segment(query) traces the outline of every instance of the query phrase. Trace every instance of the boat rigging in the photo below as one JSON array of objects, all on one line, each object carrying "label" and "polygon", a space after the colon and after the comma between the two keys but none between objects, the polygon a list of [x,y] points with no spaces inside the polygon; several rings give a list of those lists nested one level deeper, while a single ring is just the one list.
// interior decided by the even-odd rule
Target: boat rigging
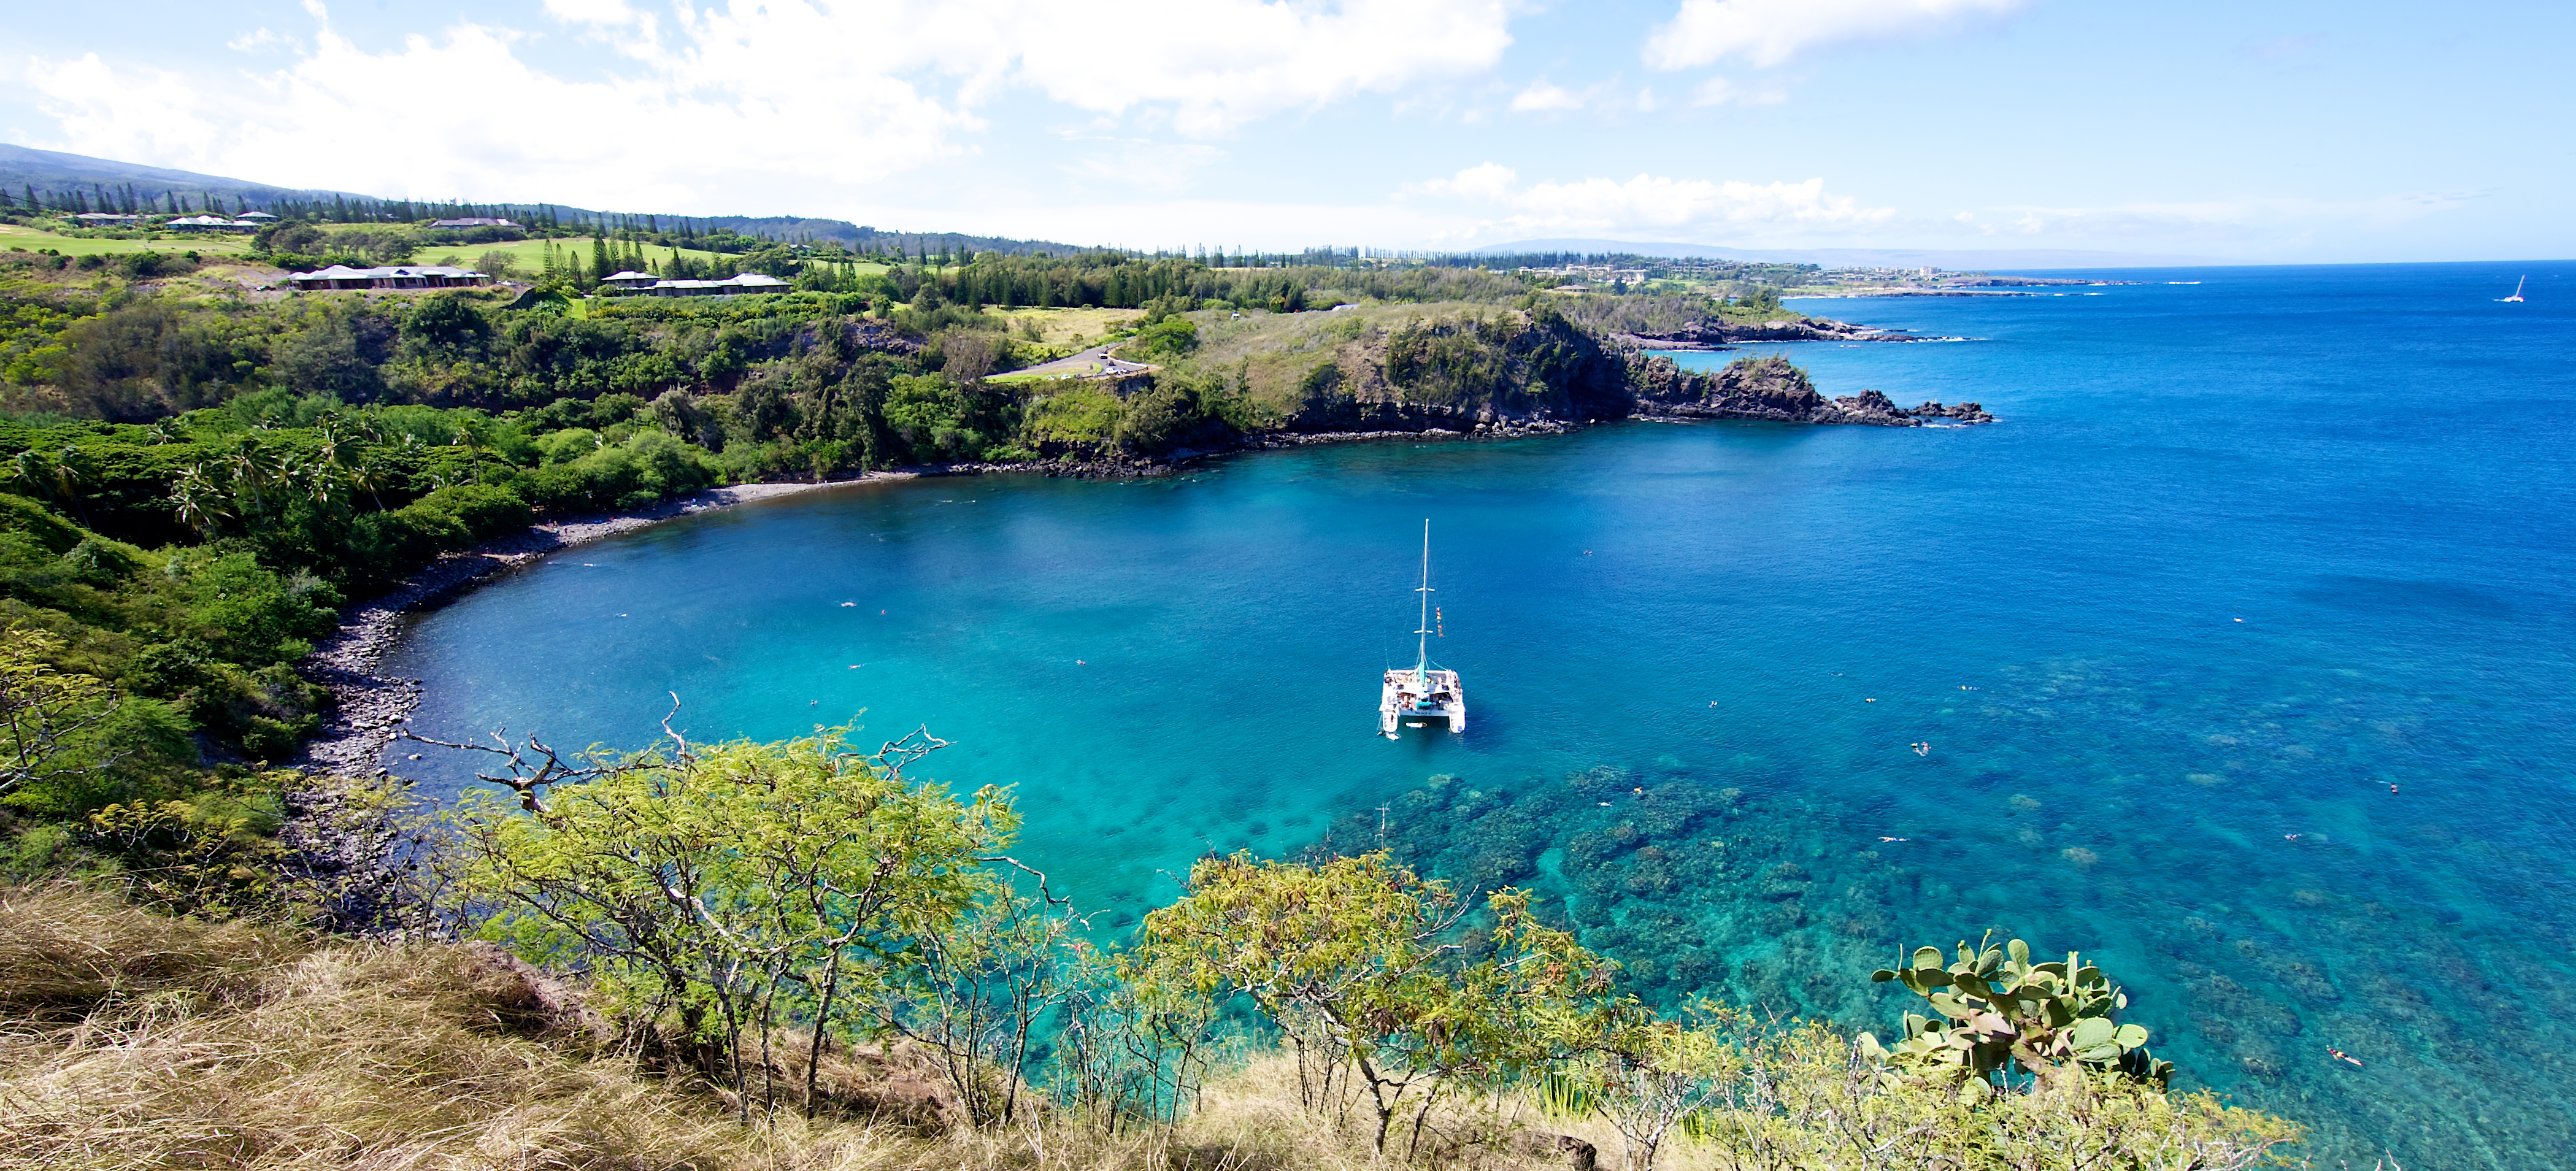
[{"label": "boat rigging", "polygon": [[1424,526],[1418,629],[1417,665],[1411,669],[1391,669],[1383,673],[1379,732],[1390,739],[1398,739],[1400,723],[1422,728],[1432,719],[1445,719],[1452,733],[1464,733],[1466,712],[1461,680],[1456,670],[1431,668],[1427,655],[1428,638],[1435,632],[1428,580],[1429,521]]}]

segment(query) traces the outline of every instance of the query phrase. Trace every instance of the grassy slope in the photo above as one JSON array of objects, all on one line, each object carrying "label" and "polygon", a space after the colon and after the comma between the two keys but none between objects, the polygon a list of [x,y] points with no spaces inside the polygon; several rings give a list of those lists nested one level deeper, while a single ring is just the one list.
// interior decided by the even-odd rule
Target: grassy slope
[{"label": "grassy slope", "polygon": [[[425,263],[434,263],[445,256],[454,255],[469,264],[488,253],[500,252],[511,256],[523,272],[534,272],[542,268],[545,241],[533,239],[502,244],[438,246],[424,248],[416,257]],[[677,254],[696,261],[720,263],[729,258],[728,254],[696,249],[674,249],[653,245],[645,245],[647,258],[660,261]],[[577,257],[587,266],[592,255],[592,237],[579,237],[552,240],[556,248]],[[856,267],[861,274],[885,272],[887,266],[863,262]],[[624,248],[622,243],[612,241],[612,248]]]},{"label": "grassy slope", "polygon": [[998,308],[987,308],[987,314],[1007,319],[1013,323],[1013,336],[1018,337],[1017,323],[1023,319],[1037,322],[1042,334],[1043,344],[1072,350],[1099,343],[1111,332],[1131,325],[1143,316],[1139,310],[1108,308],[1022,308],[1005,311]]},{"label": "grassy slope", "polygon": [[[1178,1128],[1128,1128],[1114,1135],[1035,1103],[1017,1121],[974,1132],[955,1125],[954,1099],[927,1050],[843,1047],[822,1065],[820,1118],[810,1122],[788,1104],[749,1128],[705,1082],[645,1071],[611,1042],[612,1028],[571,1001],[580,995],[482,945],[326,941],[280,930],[164,919],[91,892],[0,887],[0,1161],[0,1168],[240,1168],[652,1168],[883,1171],[919,1168],[1051,1171],[1356,1171],[1400,1165],[1401,1144],[1373,1160],[1365,1106],[1321,1114],[1300,1106],[1296,1061],[1277,1051],[1253,1051],[1210,1082]],[[1871,1091],[1838,1033],[1792,1026],[1782,1049],[1760,1060],[1781,1096],[1745,1115],[1720,1107],[1702,1138],[1670,1135],[1656,1163],[1672,1171],[1814,1168],[2092,1167],[2107,1171],[2296,1165],[2296,1126],[2192,1095],[2076,1080],[1991,1100],[1965,1112],[1937,1085]],[[1567,1133],[1591,1143],[1607,1167],[1623,1146],[1605,1122],[1541,1110],[1524,1091],[1450,1096],[1431,1116],[1422,1166],[1452,1171],[1533,1171],[1570,1165],[1552,1138]],[[784,1079],[801,1082],[801,1061],[787,1059]]]},{"label": "grassy slope", "polygon": [[[543,251],[548,241],[532,239],[514,242],[478,245],[466,244],[429,246],[414,255],[421,263],[437,263],[449,256],[456,256],[460,263],[471,265],[485,255],[496,252],[510,255],[522,272],[536,272],[543,267]],[[585,266],[592,257],[592,239],[588,237],[556,239],[551,242],[559,252],[578,258]],[[722,254],[690,249],[676,250],[647,246],[647,255],[654,260],[664,260],[675,252],[698,261],[722,259]]]},{"label": "grassy slope", "polygon": [[69,237],[20,225],[0,224],[0,249],[13,247],[31,251],[54,250],[64,255],[77,256],[94,254],[120,256],[146,251],[177,253],[195,251],[203,255],[243,255],[249,252],[249,235],[228,233],[163,233],[155,240],[99,239]]},{"label": "grassy slope", "polygon": [[[52,250],[71,256],[96,254],[119,256],[145,251],[175,253],[194,251],[207,256],[247,255],[250,236],[225,233],[182,234],[164,232],[155,240],[90,239],[66,236],[18,225],[0,224],[0,249],[15,247],[30,251]],[[522,270],[532,272],[542,267],[542,252],[546,241],[533,240],[481,245],[430,245],[414,255],[417,263],[436,264],[451,256],[468,266],[488,253],[499,252],[512,256]],[[722,262],[727,254],[695,249],[670,249],[647,245],[647,255],[658,260],[677,253],[699,261]],[[587,265],[592,253],[591,237],[553,240],[558,250],[567,250]],[[882,273],[886,266],[871,263],[858,265],[862,273]]]},{"label": "grassy slope", "polygon": [[1199,349],[1174,366],[1210,377],[1242,378],[1255,405],[1283,417],[1296,411],[1301,401],[1300,382],[1319,364],[1339,361],[1355,377],[1362,367],[1383,358],[1371,348],[1376,336],[1416,320],[1427,322],[1464,317],[1489,318],[1505,311],[1496,305],[1466,302],[1385,303],[1335,310],[1288,314],[1256,310],[1199,312],[1188,315],[1199,325]]},{"label": "grassy slope", "polygon": [[[1134,1169],[1286,1167],[1354,1170],[1372,1165],[1364,1133],[1323,1122],[1297,1107],[1293,1066],[1272,1057],[1211,1085],[1202,1109],[1178,1130],[1106,1135],[1067,1117],[982,1133],[931,1134],[860,1115],[809,1122],[786,1110],[764,1129],[744,1129],[712,1091],[646,1073],[615,1053],[595,1053],[534,1021],[519,984],[456,945],[329,942],[235,924],[210,926],[155,917],[101,896],[60,889],[0,890],[0,1085],[1,1168],[135,1169],[193,1165],[244,1168],[650,1167],[847,1169],[990,1168]],[[1499,1169],[1563,1164],[1487,1157],[1472,1165]],[[862,1101],[868,1086],[844,1081],[844,1102]],[[856,1074],[831,1062],[825,1084]]]}]

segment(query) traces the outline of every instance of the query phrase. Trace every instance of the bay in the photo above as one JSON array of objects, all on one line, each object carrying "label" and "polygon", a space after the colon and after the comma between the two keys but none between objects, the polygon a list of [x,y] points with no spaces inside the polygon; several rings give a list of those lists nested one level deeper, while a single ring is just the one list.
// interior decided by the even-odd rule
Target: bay
[{"label": "bay", "polygon": [[[2316,1125],[2319,1163],[2395,1155],[2408,1165],[2543,1168],[2576,1141],[2562,1098],[2576,1041],[2572,537],[2576,539],[2576,313],[2558,301],[2576,262],[2111,273],[2141,282],[2047,296],[1800,302],[1801,308],[1966,342],[1779,345],[1830,393],[1983,402],[1995,426],[1903,429],[1627,423],[1537,440],[1384,442],[1250,454],[1135,483],[984,477],[857,485],[685,519],[554,557],[420,619],[390,670],[426,681],[420,728],[446,738],[533,732],[559,744],[643,745],[677,693],[691,735],[777,737],[856,717],[876,739],[923,727],[953,743],[915,768],[953,786],[1012,785],[1028,818],[1020,854],[1120,925],[1173,896],[1191,859],[1208,851],[1395,845],[1456,880],[1524,883],[1664,999],[1702,992],[1885,1031],[1905,998],[1866,979],[1905,948],[2002,932],[2091,958],[2119,979],[2183,1080]],[[1432,520],[1440,661],[1465,675],[1470,732],[1373,734],[1378,672],[1411,661],[1417,543]],[[469,760],[387,761],[442,793],[471,784]],[[2531,302],[2494,303],[2527,270]]]}]

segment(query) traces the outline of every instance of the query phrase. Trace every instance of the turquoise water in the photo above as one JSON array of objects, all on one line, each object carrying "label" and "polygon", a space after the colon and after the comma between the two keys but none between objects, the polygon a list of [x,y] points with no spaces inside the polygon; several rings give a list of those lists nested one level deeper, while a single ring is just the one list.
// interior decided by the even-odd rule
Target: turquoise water
[{"label": "turquoise water", "polygon": [[[2561,1092],[2576,1061],[2576,839],[2571,836],[2576,418],[2576,263],[2155,272],[2157,282],[2063,297],[1806,303],[1808,308],[1971,342],[1783,347],[1830,392],[1981,401],[2002,423],[1952,430],[1629,424],[1512,443],[1383,443],[1244,455],[1151,483],[1000,477],[854,486],[680,521],[545,561],[423,619],[393,669],[428,681],[422,727],[453,739],[504,726],[566,743],[643,744],[676,690],[692,735],[779,737],[862,710],[871,736],[928,727],[956,743],[918,769],[955,785],[1014,784],[1029,818],[1023,855],[1122,922],[1167,899],[1200,852],[1388,842],[1449,877],[1529,885],[1659,997],[1698,991],[1883,1028],[1900,1007],[1866,977],[1903,947],[2004,929],[2047,949],[2080,948],[2119,978],[2185,1081],[2316,1124],[2321,1165],[2393,1151],[2408,1166],[2543,1168],[2576,1141]],[[1464,673],[1472,730],[1374,736],[1378,672],[1411,659],[1416,543],[1430,516],[1443,628],[1433,658]],[[397,770],[467,784],[467,762],[392,760]],[[2528,268],[2531,303],[2494,304]]]}]

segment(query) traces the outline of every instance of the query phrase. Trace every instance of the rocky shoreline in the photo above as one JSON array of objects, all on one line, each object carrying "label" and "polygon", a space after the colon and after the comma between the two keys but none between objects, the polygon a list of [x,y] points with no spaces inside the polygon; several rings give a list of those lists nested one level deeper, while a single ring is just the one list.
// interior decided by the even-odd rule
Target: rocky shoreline
[{"label": "rocky shoreline", "polygon": [[[324,721],[286,766],[305,775],[306,783],[288,795],[287,866],[323,894],[320,910],[337,929],[366,934],[406,930],[398,889],[408,849],[403,810],[414,803],[395,792],[404,782],[378,761],[420,706],[422,682],[380,673],[384,658],[402,637],[409,616],[450,600],[485,580],[561,551],[683,516],[849,484],[930,476],[1012,473],[1103,479],[1164,476],[1204,456],[1345,442],[1441,439],[1503,439],[1564,434],[1607,419],[1558,419],[1543,411],[1527,415],[1425,411],[1419,428],[1260,433],[1206,449],[1182,448],[1161,458],[1111,455],[1088,459],[939,465],[819,483],[747,484],[716,488],[640,510],[538,522],[522,532],[440,558],[392,590],[350,605],[338,630],[298,663],[300,673],[332,695]],[[1914,426],[1930,416],[1975,423],[1994,421],[1973,403],[1900,410],[1874,390],[1832,401],[1815,394],[1799,373],[1794,386],[1761,387],[1755,403],[1721,393],[1696,401],[1660,401],[1641,395],[1626,419],[1671,422],[1716,418]],[[1682,387],[1695,387],[1699,376],[1683,376]]]},{"label": "rocky shoreline", "polygon": [[[380,675],[379,666],[402,634],[408,614],[437,606],[482,581],[547,555],[686,515],[851,483],[930,476],[1017,473],[1092,480],[1173,475],[1183,464],[1212,455],[1350,442],[1437,439],[1502,439],[1564,434],[1602,420],[1559,420],[1542,411],[1527,417],[1457,411],[1454,418],[1424,419],[1421,428],[1266,432],[1203,449],[1183,448],[1160,458],[1114,454],[1085,459],[942,465],[819,483],[749,484],[716,488],[635,511],[540,522],[519,533],[441,558],[388,592],[351,605],[338,630],[300,661],[299,672],[331,693],[332,702],[323,724],[288,765],[313,776],[373,777],[387,774],[377,759],[419,706],[420,681]],[[1726,418],[1808,423],[1916,426],[1935,418],[1971,424],[1994,421],[1975,403],[1898,408],[1876,390],[1830,400],[1814,392],[1801,375],[1791,380],[1767,376],[1752,383],[1685,375],[1663,381],[1663,396],[1640,396],[1629,418],[1665,422]]]},{"label": "rocky shoreline", "polygon": [[520,533],[441,558],[393,590],[350,606],[338,631],[315,648],[298,666],[304,676],[329,690],[334,701],[322,725],[291,766],[316,775],[373,776],[387,771],[375,762],[419,704],[419,681],[379,675],[382,659],[401,636],[406,616],[447,600],[485,579],[552,553],[682,516],[864,480],[909,478],[912,473],[873,473],[860,479],[827,483],[753,484],[716,488],[632,512],[541,522]]},{"label": "rocky shoreline", "polygon": [[1947,405],[1930,401],[1912,409],[1901,408],[1876,389],[1829,399],[1816,390],[1806,373],[1780,356],[1738,361],[1721,370],[1707,373],[1686,373],[1668,358],[1653,358],[1640,366],[1637,416],[1667,420],[1724,418],[1839,425],[1922,426],[1930,418],[1959,424],[1983,424],[1995,421],[1977,402]]},{"label": "rocky shoreline", "polygon": [[1748,343],[1802,341],[1910,342],[1952,340],[1917,335],[1904,330],[1875,327],[1819,318],[1769,320],[1758,324],[1717,322],[1699,323],[1680,330],[1655,333],[1624,333],[1614,335],[1614,340],[1636,348],[1672,351],[1718,351]]}]

